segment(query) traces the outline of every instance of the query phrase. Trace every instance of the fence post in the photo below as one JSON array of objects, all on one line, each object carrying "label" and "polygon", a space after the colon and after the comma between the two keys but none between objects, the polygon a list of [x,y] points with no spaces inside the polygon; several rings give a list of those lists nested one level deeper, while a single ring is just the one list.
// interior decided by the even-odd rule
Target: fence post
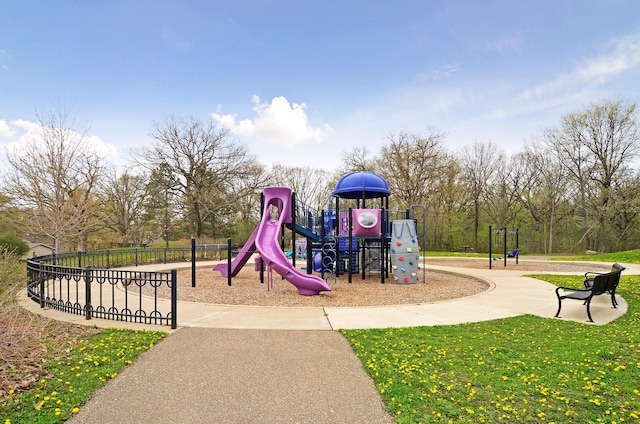
[{"label": "fence post", "polygon": [[196,287],[196,241],[195,237],[191,237],[191,251],[192,273],[192,287]]},{"label": "fence post", "polygon": [[171,273],[171,328],[176,330],[177,326],[177,270],[172,268]]},{"label": "fence post", "polygon": [[92,307],[91,304],[91,282],[92,278],[91,274],[91,270],[88,266],[85,270],[84,281],[85,279],[85,316],[86,320],[90,320],[91,318]]},{"label": "fence post", "polygon": [[43,308],[45,307],[44,295],[45,287],[45,281],[46,275],[43,271],[43,264],[41,260],[39,263],[38,277],[39,281],[40,303],[40,307]]}]

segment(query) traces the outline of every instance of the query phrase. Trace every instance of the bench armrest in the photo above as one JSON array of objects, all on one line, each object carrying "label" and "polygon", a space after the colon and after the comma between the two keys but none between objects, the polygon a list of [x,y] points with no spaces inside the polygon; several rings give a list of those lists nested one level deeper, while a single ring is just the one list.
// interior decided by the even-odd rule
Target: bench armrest
[{"label": "bench armrest", "polygon": [[560,290],[564,291],[575,292],[591,292],[592,290],[592,288],[591,287],[587,288],[581,288],[567,287],[561,286],[556,288],[556,294],[559,294]]}]

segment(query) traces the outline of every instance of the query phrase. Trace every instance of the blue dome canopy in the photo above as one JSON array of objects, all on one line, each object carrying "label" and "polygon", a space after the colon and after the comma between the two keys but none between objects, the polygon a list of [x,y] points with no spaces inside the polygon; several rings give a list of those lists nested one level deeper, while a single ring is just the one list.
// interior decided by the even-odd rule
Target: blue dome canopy
[{"label": "blue dome canopy", "polygon": [[387,183],[383,177],[371,172],[352,172],[342,177],[333,190],[332,195],[342,198],[349,199],[364,199],[385,197],[390,195],[390,191]]}]

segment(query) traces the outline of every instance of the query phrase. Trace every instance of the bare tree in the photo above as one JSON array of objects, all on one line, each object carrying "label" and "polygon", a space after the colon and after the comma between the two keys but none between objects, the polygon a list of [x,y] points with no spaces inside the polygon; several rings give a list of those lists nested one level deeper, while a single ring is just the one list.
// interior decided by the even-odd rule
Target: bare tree
[{"label": "bare tree", "polygon": [[246,240],[250,235],[254,228],[262,212],[260,208],[261,203],[260,201],[262,192],[264,187],[273,183],[268,172],[263,165],[256,162],[248,165],[242,178],[237,178],[232,181],[233,204],[227,213],[219,213],[211,218],[216,220],[213,226],[214,231],[213,236],[215,238],[222,234],[216,232],[221,229],[227,237],[233,235],[239,236],[241,240]]},{"label": "bare tree", "polygon": [[343,154],[342,164],[340,171],[341,175],[351,172],[376,172],[377,168],[377,164],[375,158],[372,156],[370,151],[365,147],[355,147]]},{"label": "bare tree", "polygon": [[542,231],[544,239],[544,253],[554,253],[555,249],[556,228],[558,223],[565,216],[562,205],[566,205],[568,194],[567,183],[567,170],[563,163],[559,162],[541,143],[532,142],[525,145],[525,150],[518,155],[516,160],[522,164],[519,171],[522,183],[518,187],[519,196],[520,200],[535,222],[535,228]]},{"label": "bare tree", "polygon": [[106,225],[121,236],[123,244],[130,242],[138,243],[142,243],[140,231],[142,223],[142,218],[147,195],[146,184],[146,177],[142,175],[136,175],[126,172],[118,176],[115,171],[111,170],[102,189],[102,194],[104,197],[104,210],[103,218]]},{"label": "bare tree", "polygon": [[430,195],[434,193],[436,188],[433,183],[441,173],[445,171],[444,161],[446,153],[442,145],[445,135],[433,129],[429,129],[427,133],[423,135],[415,134],[404,131],[389,134],[387,138],[388,144],[381,148],[377,166],[381,176],[385,178],[400,208],[406,208],[414,204],[427,204]]},{"label": "bare tree", "polygon": [[25,223],[29,232],[52,239],[56,252],[60,252],[61,242],[78,241],[78,250],[84,250],[84,244],[88,233],[98,228],[100,224],[96,217],[98,206],[96,192],[104,173],[104,159],[93,150],[86,135],[87,131],[76,126],[75,122],[64,109],[45,117],[38,115],[38,134],[30,139],[25,144],[7,152],[7,159],[11,167],[5,178],[7,190],[17,204],[23,208],[28,218]]},{"label": "bare tree", "polygon": [[637,157],[640,147],[640,129],[638,125],[638,112],[635,104],[629,104],[622,101],[604,101],[599,104],[592,105],[579,112],[563,116],[560,127],[548,129],[545,133],[544,141],[551,151],[567,168],[575,194],[574,198],[581,211],[583,226],[583,235],[580,241],[587,240],[589,248],[606,250],[610,244],[608,240],[608,216],[612,212],[608,210],[617,178],[625,173],[632,160]]},{"label": "bare tree", "polygon": [[521,207],[519,199],[519,185],[521,184],[519,168],[520,163],[517,159],[506,157],[502,152],[497,158],[495,171],[490,185],[488,185],[485,197],[486,214],[496,226],[498,228],[506,227],[513,222]]},{"label": "bare tree", "polygon": [[181,196],[189,222],[191,235],[198,237],[202,236],[205,223],[215,214],[232,209],[236,203],[238,194],[233,191],[235,181],[245,177],[247,170],[252,168],[256,163],[254,158],[250,156],[245,146],[239,144],[226,129],[219,129],[211,122],[205,123],[192,117],[185,119],[168,117],[164,120],[153,124],[150,134],[156,141],[153,146],[136,154],[136,161],[150,171],[162,167],[170,171]]},{"label": "bare tree", "polygon": [[470,242],[460,222],[466,208],[464,185],[461,178],[462,173],[460,160],[452,154],[446,154],[443,159],[443,172],[439,173],[433,183],[436,190],[431,196],[429,207],[430,211],[428,225],[430,236],[430,245],[432,249],[437,250],[443,249],[452,250]]},{"label": "bare tree", "polygon": [[180,194],[178,190],[178,184],[172,171],[164,164],[151,171],[148,182],[145,188],[147,194],[142,217],[141,231],[142,230],[141,240],[151,242],[160,237],[165,241],[165,246],[169,248],[169,241],[171,237],[172,230],[180,225],[183,221],[180,216]]},{"label": "bare tree", "polygon": [[637,230],[640,223],[640,175],[638,170],[628,170],[616,178],[616,182],[612,191],[612,198],[608,208],[609,213],[607,219],[616,235],[616,237],[611,242],[611,247],[613,251],[633,249],[637,248]]},{"label": "bare tree", "polygon": [[331,195],[331,190],[329,186],[329,176],[325,170],[309,167],[290,167],[279,165],[273,165],[271,172],[271,180],[276,184],[291,187],[292,191],[296,194],[297,201],[306,205],[316,210],[321,210],[327,206]]},{"label": "bare tree", "polygon": [[462,178],[466,188],[466,197],[470,206],[470,215],[473,220],[474,248],[478,249],[478,237],[481,218],[486,199],[488,195],[489,187],[492,183],[498,164],[502,160],[503,156],[494,143],[486,142],[474,141],[471,147],[467,147],[463,149],[461,158],[462,162]]}]

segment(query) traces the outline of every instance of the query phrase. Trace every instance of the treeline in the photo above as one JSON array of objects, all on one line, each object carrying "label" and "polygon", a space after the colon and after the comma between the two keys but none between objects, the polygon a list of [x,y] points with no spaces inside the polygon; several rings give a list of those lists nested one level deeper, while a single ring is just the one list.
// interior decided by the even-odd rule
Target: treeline
[{"label": "treeline", "polygon": [[385,145],[376,153],[359,146],[343,154],[340,168],[334,172],[308,167],[266,166],[258,162],[245,145],[227,131],[194,118],[167,117],[151,126],[152,145],[132,150],[130,165],[124,170],[115,170],[91,146],[86,132],[78,128],[65,110],[39,117],[39,131],[30,141],[6,153],[10,170],[4,175],[0,209],[3,225],[28,239],[46,240],[59,251],[64,243],[83,250],[115,245],[148,244],[160,240],[169,241],[193,236],[203,241],[219,241],[231,236],[242,242],[252,230],[259,217],[260,194],[266,185],[289,185],[301,201],[320,210],[328,208],[331,191],[340,177],[351,171],[374,171],[386,179],[391,190],[391,209],[405,209],[415,204],[426,207],[428,249],[453,251],[469,245],[477,251],[488,251],[488,227],[519,229],[521,251],[528,253],[543,253],[626,250],[639,247],[640,178],[637,161],[640,144],[637,106],[621,100],[606,100],[561,117],[559,124],[544,130],[524,142],[519,152],[508,154],[491,142],[476,141],[459,151],[446,149],[446,134],[432,128],[421,134],[404,131],[387,134]]}]

